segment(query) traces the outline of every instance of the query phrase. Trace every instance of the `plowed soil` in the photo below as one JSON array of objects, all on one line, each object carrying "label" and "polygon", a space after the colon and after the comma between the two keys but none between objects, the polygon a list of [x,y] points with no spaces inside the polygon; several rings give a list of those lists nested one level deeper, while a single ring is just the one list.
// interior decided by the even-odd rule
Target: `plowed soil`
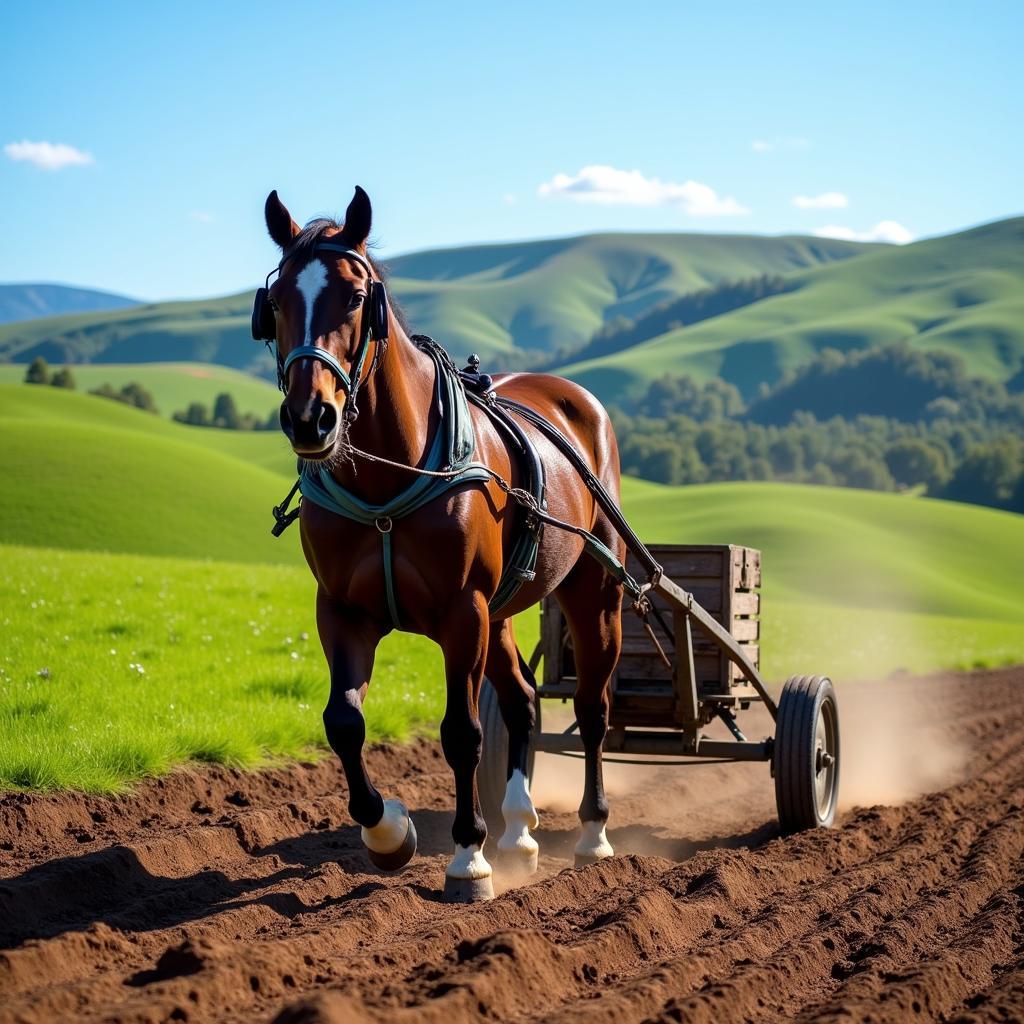
[{"label": "plowed soil", "polygon": [[451,776],[435,744],[372,750],[371,771],[384,794],[405,799],[418,825],[421,852],[404,872],[388,877],[370,867],[346,811],[344,781],[332,761],[256,775],[214,769],[180,772],[117,798],[8,794],[0,799],[0,1022],[103,1021],[547,1021],[1024,1020],[1024,669],[947,678],[907,679],[839,691],[850,793],[889,802],[844,808],[833,830],[782,838],[775,827],[772,784],[765,764],[609,769],[615,859],[573,871],[577,762],[548,758],[539,767],[535,792],[542,807],[541,872],[531,884],[507,891],[488,904],[460,908],[439,902],[444,868],[450,849]]}]

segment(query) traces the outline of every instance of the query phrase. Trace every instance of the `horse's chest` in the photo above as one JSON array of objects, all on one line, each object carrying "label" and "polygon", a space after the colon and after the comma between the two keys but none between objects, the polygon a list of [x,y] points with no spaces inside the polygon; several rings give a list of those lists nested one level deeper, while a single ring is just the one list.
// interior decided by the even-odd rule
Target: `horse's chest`
[{"label": "horse's chest", "polygon": [[[386,533],[375,527],[340,521],[335,517],[312,516],[303,520],[303,545],[308,562],[322,593],[343,605],[360,608],[384,620],[390,619],[387,591],[389,586],[399,606],[421,617],[423,609],[431,612],[452,602],[465,590],[476,563],[489,561],[486,550],[480,551],[480,533],[467,528],[462,502],[453,502],[443,509],[426,508],[394,522]],[[500,567],[500,541],[495,552]]]}]

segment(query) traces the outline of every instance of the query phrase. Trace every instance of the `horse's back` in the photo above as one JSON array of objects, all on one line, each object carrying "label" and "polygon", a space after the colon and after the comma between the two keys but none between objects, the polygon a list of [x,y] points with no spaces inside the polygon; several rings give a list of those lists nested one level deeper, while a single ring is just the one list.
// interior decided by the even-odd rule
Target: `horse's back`
[{"label": "horse's back", "polygon": [[602,403],[591,393],[575,382],[553,374],[521,372],[494,375],[494,388],[500,395],[517,401],[541,414],[562,431],[584,456],[594,472],[616,497],[619,492],[619,464],[617,444],[611,420]]}]

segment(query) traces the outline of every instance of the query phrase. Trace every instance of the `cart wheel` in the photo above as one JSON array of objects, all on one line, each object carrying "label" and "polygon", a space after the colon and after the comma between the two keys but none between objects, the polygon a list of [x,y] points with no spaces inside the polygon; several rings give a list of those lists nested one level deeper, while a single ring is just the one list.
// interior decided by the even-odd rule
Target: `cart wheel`
[{"label": "cart wheel", "polygon": [[[485,675],[482,683],[479,701],[479,713],[483,734],[482,758],[477,773],[477,781],[481,807],[485,820],[491,825],[503,825],[501,806],[504,799],[507,779],[508,737],[496,691]],[[534,771],[535,749],[531,742],[527,764],[527,777],[531,785]],[[540,699],[536,703],[536,732],[540,730]]]},{"label": "cart wheel", "polygon": [[780,699],[773,752],[773,766],[779,819],[784,832],[831,826],[834,819],[838,795],[840,746],[838,706],[831,680],[822,676],[794,676],[787,680]]}]

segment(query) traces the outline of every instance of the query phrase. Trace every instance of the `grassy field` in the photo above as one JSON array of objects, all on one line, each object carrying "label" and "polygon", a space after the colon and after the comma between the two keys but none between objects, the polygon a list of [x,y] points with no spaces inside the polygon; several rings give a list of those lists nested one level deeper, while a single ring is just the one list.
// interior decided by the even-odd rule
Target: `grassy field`
[{"label": "grassy field", "polygon": [[[606,319],[619,314],[633,316],[660,300],[724,280],[792,271],[869,251],[878,246],[820,238],[677,234],[615,234],[498,245],[474,246],[411,254],[391,260],[391,291],[417,331],[435,336],[460,360],[473,351],[484,353],[520,346],[544,349],[585,342]],[[69,315],[0,326],[0,359],[28,360],[40,353],[51,362],[93,360],[130,363],[163,360],[206,361],[248,370],[263,351],[250,335],[251,290],[237,295],[205,300],[149,304],[107,313]],[[265,253],[268,270],[278,257],[268,239]]]},{"label": "grassy field", "polygon": [[[305,569],[4,546],[0,548],[0,620],[6,640],[0,659],[0,786],[69,787],[107,792],[190,759],[256,767],[278,756],[301,754],[324,740],[320,715],[327,692],[327,673],[313,623],[314,583]],[[401,739],[435,724],[444,710],[438,658],[432,644],[420,638],[394,637],[386,641],[377,659],[367,725],[370,737]]]},{"label": "grassy field", "polygon": [[[328,678],[312,625],[313,584],[299,554],[297,530],[271,539],[269,510],[290,485],[287,446],[274,434],[244,435],[188,428],[105,400],[74,393],[12,385],[0,388],[0,618],[6,643],[0,654],[0,785],[69,786],[107,790],[193,757],[253,766],[274,757],[297,755],[323,740],[319,717]],[[651,541],[750,544],[764,551],[763,668],[773,681],[797,672],[827,672],[845,681],[889,672],[1024,661],[1024,611],[1016,554],[1024,549],[1024,517],[970,506],[881,493],[773,484],[739,484],[676,488],[626,480],[623,507],[642,537]],[[368,711],[372,736],[399,737],[434,728],[442,710],[439,654],[429,641],[400,635],[387,638],[377,664]],[[526,613],[517,628],[524,651],[532,648],[537,632],[536,613]]]},{"label": "grassy field", "polygon": [[[271,507],[283,499],[292,481],[284,473],[295,464],[284,438],[276,433],[250,434],[186,427],[102,398],[46,388],[0,385],[0,429],[4,486],[0,491],[1,542],[69,548],[297,564],[300,557],[294,535],[277,541],[270,536]],[[260,459],[246,459],[245,446]],[[259,461],[275,464],[282,472],[267,468]]]},{"label": "grassy field", "polygon": [[[273,384],[244,372],[215,364],[189,363],[139,363],[117,364],[102,363],[70,366],[79,391],[89,391],[107,382],[117,389],[130,382],[138,382],[152,393],[159,413],[169,419],[176,411],[184,411],[190,402],[197,401],[211,408],[217,395],[226,391],[232,395],[240,412],[253,412],[262,420],[280,404],[280,394]],[[22,383],[27,367],[22,364],[0,365],[0,385]]]},{"label": "grassy field", "polygon": [[902,247],[885,247],[854,259],[822,265],[791,275],[795,289],[697,324],[675,330],[621,352],[559,369],[605,399],[640,389],[667,371],[703,379],[721,377],[737,385],[750,398],[763,382],[773,383],[826,347],[844,350],[907,340],[915,348],[960,354],[972,375],[1006,380],[1024,364],[1024,218],[1016,218]]}]

